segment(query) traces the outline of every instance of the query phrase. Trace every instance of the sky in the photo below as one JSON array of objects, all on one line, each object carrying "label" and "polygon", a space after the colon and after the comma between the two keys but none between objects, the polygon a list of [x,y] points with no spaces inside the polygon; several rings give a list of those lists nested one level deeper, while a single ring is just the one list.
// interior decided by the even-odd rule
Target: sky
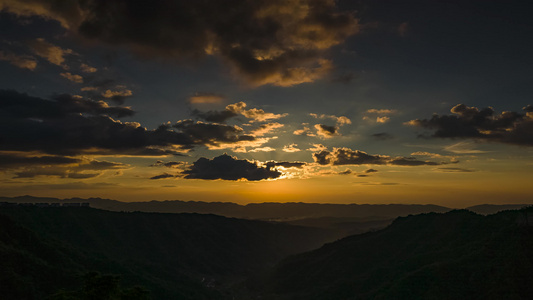
[{"label": "sky", "polygon": [[227,0],[213,1],[157,0],[149,1],[105,0],[0,0],[0,160],[0,188],[2,196],[99,197],[126,201],[179,200],[235,202],[240,204],[262,202],[365,203],[435,204],[459,208],[477,204],[533,203],[529,185],[533,179],[533,23],[526,1],[276,0]]}]

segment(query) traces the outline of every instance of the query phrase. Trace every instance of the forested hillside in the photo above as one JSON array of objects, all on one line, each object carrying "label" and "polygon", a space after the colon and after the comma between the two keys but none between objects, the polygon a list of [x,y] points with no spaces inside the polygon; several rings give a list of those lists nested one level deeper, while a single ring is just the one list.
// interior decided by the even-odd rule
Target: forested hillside
[{"label": "forested hillside", "polygon": [[310,250],[336,238],[333,231],[280,224],[227,218],[213,215],[186,214],[136,213],[111,212],[89,208],[45,208],[16,206],[0,208],[0,214],[5,224],[2,228],[2,257],[9,257],[2,260],[2,287],[13,287],[14,292],[26,293],[36,299],[59,288],[73,287],[84,272],[94,271],[122,275],[125,284],[139,284],[147,287],[156,299],[173,299],[177,295],[187,299],[211,298],[215,295],[222,296],[225,288],[252,274],[263,271],[287,255]]},{"label": "forested hillside", "polygon": [[[278,265],[261,286],[263,298],[270,299],[529,299],[533,293],[533,234],[532,219],[533,209],[517,211],[507,211],[488,216],[482,216],[466,210],[458,210],[443,214],[432,213],[399,218],[384,230],[348,237],[310,252],[289,257]],[[258,282],[250,282],[251,287]]]}]

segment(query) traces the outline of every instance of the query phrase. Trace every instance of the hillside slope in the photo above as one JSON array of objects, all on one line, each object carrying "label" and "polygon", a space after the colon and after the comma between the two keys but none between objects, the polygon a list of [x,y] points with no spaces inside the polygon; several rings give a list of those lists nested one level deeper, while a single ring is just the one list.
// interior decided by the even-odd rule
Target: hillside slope
[{"label": "hillside slope", "polygon": [[[62,207],[58,208],[16,207],[0,207],[0,213],[16,221],[15,227],[20,228],[34,239],[48,246],[49,252],[57,254],[60,260],[67,258],[79,267],[70,266],[64,267],[73,273],[87,270],[122,274],[128,281],[135,275],[144,279],[142,283],[152,289],[157,299],[168,299],[168,294],[163,291],[170,291],[175,294],[197,284],[201,289],[207,287],[214,291],[221,290],[251,274],[261,271],[273,265],[287,255],[310,250],[336,238],[331,231],[280,224],[227,218],[213,215],[188,214],[130,213],[113,212],[81,207],[75,208]],[[12,241],[7,234],[1,243],[14,245],[16,251],[28,252],[32,245],[17,247],[20,243]],[[30,272],[25,276],[38,282],[40,277],[36,272]],[[63,248],[72,249],[73,254],[61,254]],[[46,264],[55,265],[53,260],[42,258]],[[192,290],[189,299],[199,298]],[[80,257],[89,257],[89,262],[81,262]],[[90,263],[97,260],[105,262],[100,264]],[[10,260],[16,265],[15,260]],[[30,266],[36,265],[30,262]]]},{"label": "hillside slope", "polygon": [[[488,216],[482,216],[466,210],[459,210],[443,214],[433,213],[399,218],[384,230],[348,237],[310,252],[290,257],[280,263],[259,288],[263,299],[531,299],[533,290],[533,226],[526,224],[525,211],[508,211]],[[530,220],[533,213],[533,209],[527,209]]]}]

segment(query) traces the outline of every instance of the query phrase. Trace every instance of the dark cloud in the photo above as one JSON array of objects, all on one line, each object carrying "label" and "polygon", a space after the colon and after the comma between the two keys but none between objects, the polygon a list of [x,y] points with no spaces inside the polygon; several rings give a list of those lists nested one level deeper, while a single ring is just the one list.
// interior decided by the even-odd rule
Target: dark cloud
[{"label": "dark cloud", "polygon": [[176,151],[162,148],[177,145],[185,147],[191,147],[192,143],[189,138],[180,133],[162,129],[150,130],[140,127],[138,123],[123,123],[106,116],[67,115],[63,118],[57,119],[43,119],[45,120],[22,118],[17,119],[13,118],[0,119],[0,149],[5,150],[32,151],[40,151],[51,154],[73,155],[80,154],[112,154],[135,155],[166,155],[176,153]]},{"label": "dark cloud", "polygon": [[316,124],[315,127],[317,131],[317,135],[321,136],[325,138],[330,138],[338,134],[339,127],[335,126],[331,126],[320,124]]},{"label": "dark cloud", "polygon": [[234,117],[238,116],[237,112],[226,109],[221,111],[213,111],[213,110],[205,112],[202,112],[197,109],[195,109],[191,112],[192,116],[205,120],[209,122],[213,122],[222,123],[231,118]]},{"label": "dark cloud", "polygon": [[31,168],[33,169],[15,172],[16,176],[14,177],[15,179],[20,178],[34,178],[39,176],[56,177],[62,178],[81,179],[85,179],[92,178],[96,177],[100,175],[100,173],[85,173],[71,172],[67,170],[62,169],[46,168]]},{"label": "dark cloud", "polygon": [[313,81],[323,76],[331,67],[331,62],[324,58],[326,50],[343,42],[349,36],[357,32],[357,21],[351,12],[340,12],[336,10],[335,1],[327,0],[280,1],[264,0],[249,1],[245,0],[199,1],[175,0],[134,1],[122,0],[111,1],[103,0],[54,1],[44,0],[10,1],[4,4],[4,10],[21,15],[39,15],[47,19],[57,20],[66,28],[78,33],[83,37],[113,45],[125,45],[144,57],[170,57],[184,59],[215,55],[227,62],[243,77],[254,84],[270,84],[286,86]]},{"label": "dark cloud", "polygon": [[22,154],[6,153],[0,153],[0,170],[17,168],[26,166],[43,165],[49,166],[52,165],[59,165],[76,164],[81,162],[81,159],[68,157],[58,156],[50,156],[46,155],[38,156],[26,156]]},{"label": "dark cloud", "polygon": [[383,133],[377,133],[370,135],[374,138],[378,140],[387,140],[395,138],[391,135],[385,132],[381,132]]},{"label": "dark cloud", "polygon": [[220,111],[213,111],[203,112],[196,109],[192,110],[191,114],[195,117],[211,122],[215,122],[222,123],[231,118],[241,115],[249,119],[252,119],[253,122],[262,122],[267,121],[273,119],[278,119],[287,116],[287,114],[280,114],[268,113],[261,109],[256,108],[246,109],[247,105],[246,103],[241,101],[237,103],[231,104],[226,106],[224,110]]},{"label": "dark cloud", "polygon": [[267,167],[271,169],[273,169],[276,167],[280,166],[286,168],[301,168],[306,165],[306,163],[300,162],[280,162],[270,161],[263,164]]},{"label": "dark cloud", "polygon": [[177,122],[174,126],[165,123],[154,130],[148,130],[135,122],[121,122],[110,117],[130,116],[134,113],[130,108],[110,106],[105,102],[88,100],[81,97],[63,94],[47,100],[10,90],[0,90],[0,150],[11,151],[40,151],[44,153],[66,155],[91,154],[154,155],[181,155],[179,150],[190,149],[197,145],[214,146],[256,141],[254,136],[245,134],[242,128],[235,126],[197,122],[189,120]]},{"label": "dark cloud", "polygon": [[218,179],[227,180],[238,180],[245,179],[249,181],[257,181],[267,179],[272,179],[280,177],[283,173],[268,167],[262,167],[255,163],[244,159],[241,160],[225,154],[214,158],[213,159],[201,158],[194,162],[192,166],[187,170],[183,171],[184,178],[189,179],[195,179],[214,180]]},{"label": "dark cloud", "polygon": [[439,165],[443,163],[440,163],[428,161],[421,161],[411,157],[393,157],[385,155],[372,155],[359,150],[352,150],[348,148],[333,148],[333,151],[323,150],[312,154],[315,162],[321,165],[389,165],[410,166],[433,165]]},{"label": "dark cloud", "polygon": [[222,143],[228,144],[229,143],[236,143],[246,141],[255,141],[255,136],[245,134],[243,129],[237,126],[234,126],[222,124],[216,124],[199,122],[195,122],[191,120],[185,120],[176,123],[172,126],[180,131],[180,133],[184,135],[190,140],[192,144],[197,144],[217,146]]},{"label": "dark cloud", "polygon": [[176,161],[172,161],[168,162],[160,161],[160,160],[158,161],[152,165],[151,166],[155,167],[162,166],[170,168],[176,168],[185,164],[184,162]]},{"label": "dark cloud", "polygon": [[24,153],[11,153],[0,153],[0,171],[5,172],[12,172],[16,175],[15,178],[33,178],[39,176],[53,176],[63,178],[69,178],[82,179],[95,177],[103,173],[103,171],[125,169],[128,165],[114,162],[93,160],[72,157],[44,155],[38,156],[30,156]]},{"label": "dark cloud", "polygon": [[370,169],[365,170],[364,173],[374,173],[378,172],[378,170],[370,168]]},{"label": "dark cloud", "polygon": [[150,178],[152,180],[163,179],[170,178],[174,178],[179,176],[170,174],[166,173],[162,173],[164,174],[157,175]]},{"label": "dark cloud", "polygon": [[454,172],[452,173],[460,172],[464,172],[468,173],[470,172],[474,172],[474,170],[466,169],[462,168],[444,167],[442,168],[438,168],[438,170],[440,170],[444,172]]},{"label": "dark cloud", "polygon": [[346,171],[341,171],[336,174],[343,175],[351,175],[356,173],[349,169],[344,170]]},{"label": "dark cloud", "polygon": [[132,116],[135,112],[127,107],[113,107],[102,101],[96,101],[90,100],[77,96],[63,94],[52,97],[52,100],[46,100],[41,98],[29,96],[29,95],[12,90],[0,90],[0,114],[7,117],[20,118],[51,119],[63,118],[69,114],[81,114],[104,115],[119,117]]},{"label": "dark cloud", "polygon": [[270,133],[275,130],[284,126],[285,125],[275,122],[277,123],[270,123],[262,124],[257,128],[252,130],[250,133],[251,134],[257,137],[258,136],[263,136]]},{"label": "dark cloud", "polygon": [[433,115],[431,119],[419,119],[411,120],[406,124],[435,130],[432,137],[441,138],[473,138],[493,142],[505,143],[518,145],[533,146],[533,114],[531,106],[524,107],[525,114],[504,111],[498,115],[492,108],[479,109],[475,107],[468,107],[463,104],[459,104],[451,109],[452,115]]},{"label": "dark cloud", "polygon": [[326,150],[323,150],[315,153],[313,153],[313,158],[315,162],[321,165],[326,165],[330,163],[330,159],[329,156],[332,153]]}]

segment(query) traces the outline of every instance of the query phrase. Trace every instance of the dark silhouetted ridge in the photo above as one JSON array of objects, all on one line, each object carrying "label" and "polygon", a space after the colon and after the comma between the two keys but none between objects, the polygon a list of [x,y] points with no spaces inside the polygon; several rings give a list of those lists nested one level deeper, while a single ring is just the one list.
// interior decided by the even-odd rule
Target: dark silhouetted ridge
[{"label": "dark silhouetted ridge", "polygon": [[[85,272],[94,271],[121,275],[125,285],[138,284],[146,287],[155,299],[214,299],[225,296],[221,291],[227,286],[242,280],[246,277],[272,266],[287,255],[318,248],[325,242],[337,238],[328,230],[229,218],[213,215],[190,214],[134,213],[113,212],[82,207],[53,207],[41,208],[33,206],[0,207],[0,217],[7,224],[1,228],[2,257],[12,257],[7,261],[3,259],[2,280],[10,288],[12,284],[22,287],[14,289],[22,292],[26,284],[34,288],[26,291],[35,296],[26,299],[42,299],[42,295],[60,288],[69,288],[74,280]],[[63,285],[63,278],[70,278]],[[57,278],[52,282],[47,278]],[[14,297],[10,299],[25,299]]]},{"label": "dark silhouetted ridge", "polygon": [[310,252],[289,257],[280,263],[261,285],[251,280],[250,285],[262,291],[263,299],[531,299],[533,292],[533,230],[531,219],[528,226],[525,213],[533,216],[533,208],[520,211],[508,211],[488,216],[482,216],[466,210],[457,210],[442,214],[432,213],[398,218],[387,229],[348,237]]}]

